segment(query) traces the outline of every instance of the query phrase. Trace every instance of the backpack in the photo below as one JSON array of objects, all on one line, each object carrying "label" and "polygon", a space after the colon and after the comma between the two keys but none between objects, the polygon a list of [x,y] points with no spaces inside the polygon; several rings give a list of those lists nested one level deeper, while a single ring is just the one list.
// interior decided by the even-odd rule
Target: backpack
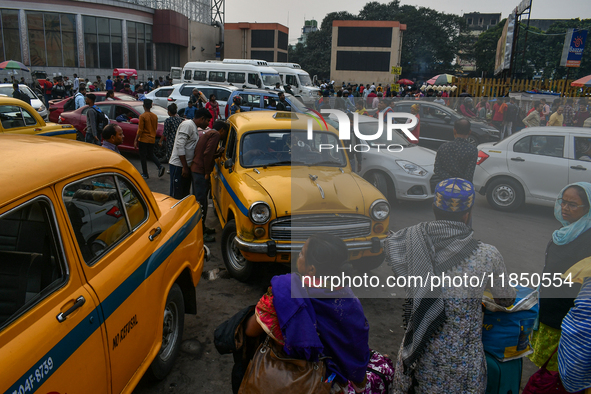
[{"label": "backpack", "polygon": [[102,137],[102,130],[109,124],[109,120],[105,113],[103,112],[95,105],[91,109],[95,111],[96,113],[97,136],[100,140]]}]

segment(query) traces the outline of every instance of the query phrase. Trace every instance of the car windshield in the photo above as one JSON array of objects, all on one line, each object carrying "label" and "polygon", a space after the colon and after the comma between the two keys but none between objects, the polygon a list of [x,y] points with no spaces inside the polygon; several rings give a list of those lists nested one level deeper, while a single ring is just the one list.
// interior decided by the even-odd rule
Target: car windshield
[{"label": "car windshield", "polygon": [[307,74],[298,74],[299,79],[302,86],[307,86],[312,87],[313,85],[312,81],[309,75]]},{"label": "car windshield", "polygon": [[278,73],[261,73],[262,77],[263,83],[266,86],[275,86],[277,82],[278,83],[282,83],[280,76]]},{"label": "car windshield", "polygon": [[249,132],[242,137],[240,151],[240,163],[242,167],[287,166],[293,165],[304,166],[323,166],[346,167],[347,163],[343,147],[335,134],[327,132],[314,132],[313,139],[308,140],[306,131],[279,130],[281,131],[263,131]]},{"label": "car windshield", "polygon": [[[7,95],[5,96],[12,97],[14,90],[11,84],[10,86],[1,86],[0,89],[0,94]],[[20,91],[25,93],[32,99],[37,99],[37,98],[32,91],[28,87],[23,85],[19,85],[19,89]]]},{"label": "car windshield", "polygon": [[[158,116],[158,122],[161,123],[165,121],[169,116],[167,110],[161,107],[157,106],[153,106],[150,111],[151,112]],[[144,113],[144,109],[142,105],[141,104],[139,105],[134,105],[134,109],[140,114]]]},{"label": "car windshield", "polygon": [[181,74],[182,70],[180,69],[171,69],[171,74],[170,72],[171,79],[179,79],[181,78]]},{"label": "car windshield", "polygon": [[[400,133],[402,132],[395,130],[392,134],[392,138],[388,140],[385,123],[380,137],[374,140],[368,141],[366,142],[372,147],[376,147],[379,145],[386,145],[396,144],[401,145],[406,147],[411,145]],[[379,124],[377,120],[373,121],[361,122],[359,124],[359,130],[361,134],[369,136],[376,134],[379,128]]]}]

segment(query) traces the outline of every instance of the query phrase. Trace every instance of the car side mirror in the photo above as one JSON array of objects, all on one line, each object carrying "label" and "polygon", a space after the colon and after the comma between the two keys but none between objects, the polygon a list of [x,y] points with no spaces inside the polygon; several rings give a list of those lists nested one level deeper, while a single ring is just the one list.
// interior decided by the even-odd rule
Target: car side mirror
[{"label": "car side mirror", "polygon": [[225,169],[229,169],[234,166],[234,163],[232,159],[226,159],[224,163],[224,167]]},{"label": "car side mirror", "polygon": [[444,117],[444,121],[447,123],[450,123],[452,119],[450,119],[452,118],[448,115]]},{"label": "car side mirror", "polygon": [[131,120],[130,118],[130,123],[133,124],[139,124],[139,119],[137,118],[132,118]]}]

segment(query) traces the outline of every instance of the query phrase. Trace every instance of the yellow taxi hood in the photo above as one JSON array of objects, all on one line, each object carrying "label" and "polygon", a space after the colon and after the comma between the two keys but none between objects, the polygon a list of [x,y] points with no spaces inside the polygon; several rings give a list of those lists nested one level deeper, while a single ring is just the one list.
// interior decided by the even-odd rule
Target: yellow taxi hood
[{"label": "yellow taxi hood", "polygon": [[49,122],[44,126],[40,127],[34,129],[36,135],[41,136],[46,136],[74,139],[76,138],[76,130],[73,125],[65,124],[60,124]]},{"label": "yellow taxi hood", "polygon": [[271,167],[269,168],[257,168],[261,174],[251,171],[246,174],[259,184],[270,196],[275,206],[277,217],[295,214],[336,213],[366,214],[364,197],[353,175],[349,172],[343,172],[337,167],[294,167],[290,170],[283,167]]}]

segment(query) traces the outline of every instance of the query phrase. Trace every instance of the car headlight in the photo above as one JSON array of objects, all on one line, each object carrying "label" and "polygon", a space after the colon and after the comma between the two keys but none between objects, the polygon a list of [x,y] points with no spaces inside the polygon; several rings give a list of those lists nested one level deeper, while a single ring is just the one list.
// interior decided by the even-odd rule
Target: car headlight
[{"label": "car headlight", "polygon": [[411,162],[403,160],[397,160],[396,163],[410,175],[423,176],[428,174],[428,171],[421,167]]},{"label": "car headlight", "polygon": [[259,201],[252,204],[249,209],[249,217],[253,223],[261,225],[266,223],[269,221],[271,212],[269,205],[266,202]]},{"label": "car headlight", "polygon": [[489,135],[493,135],[494,136],[499,135],[499,131],[496,129],[492,128],[488,129],[489,128],[483,130],[486,131]]},{"label": "car headlight", "polygon": [[370,213],[372,218],[377,221],[382,221],[386,219],[389,215],[390,211],[390,205],[386,200],[382,199],[377,199],[379,200],[374,201],[370,207]]},{"label": "car headlight", "polygon": [[37,112],[42,112],[46,110],[46,107],[42,104],[38,109],[37,107]]},{"label": "car headlight", "polygon": [[317,91],[309,91],[309,95],[312,97],[318,96],[317,95]]}]

